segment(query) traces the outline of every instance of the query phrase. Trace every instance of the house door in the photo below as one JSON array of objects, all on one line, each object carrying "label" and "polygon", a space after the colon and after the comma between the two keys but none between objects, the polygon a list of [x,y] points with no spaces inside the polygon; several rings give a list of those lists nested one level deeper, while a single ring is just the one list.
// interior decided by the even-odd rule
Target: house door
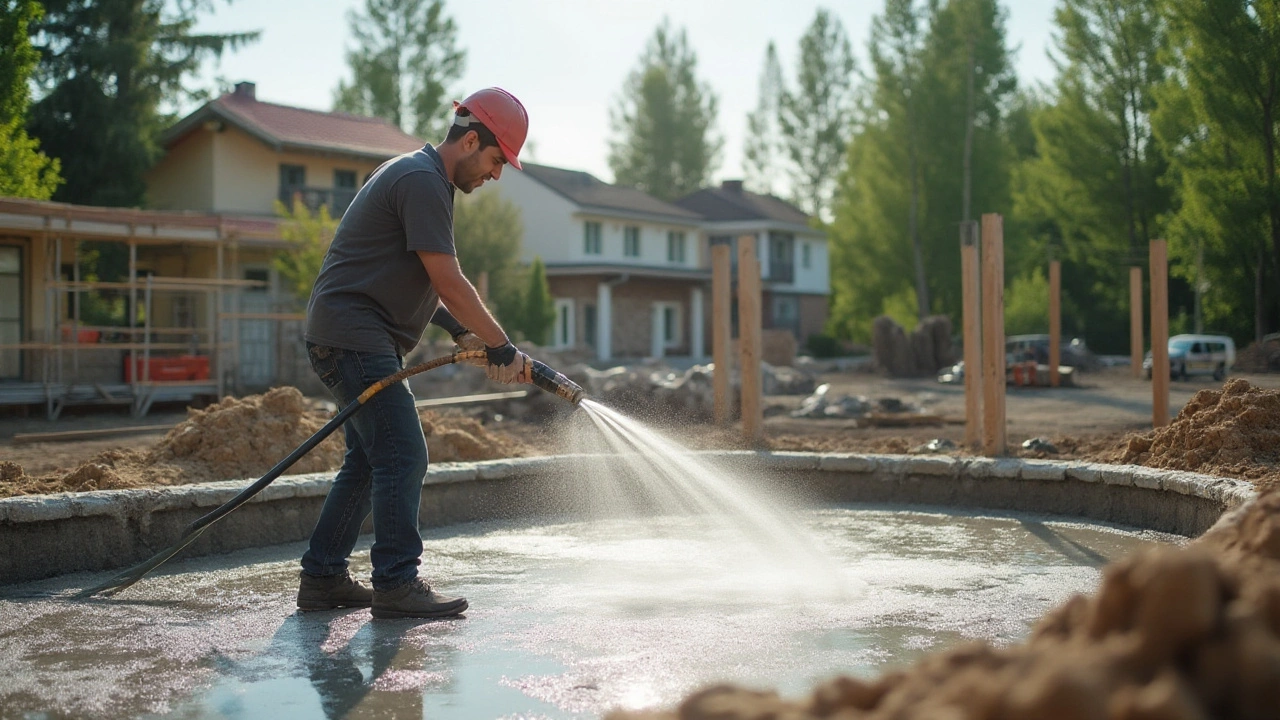
[{"label": "house door", "polygon": [[[245,387],[264,388],[272,384],[275,378],[275,321],[259,319],[239,319],[239,383]],[[245,314],[268,313],[272,311],[272,271],[266,267],[248,267],[243,270],[243,279],[269,283],[265,286],[256,286],[242,289],[240,299],[240,312]]]},{"label": "house door", "polygon": [[[22,318],[23,300],[22,255],[21,248],[12,246],[0,246],[0,345],[20,343],[23,335]],[[21,351],[14,349],[0,350],[0,380],[11,380],[22,379]]]}]

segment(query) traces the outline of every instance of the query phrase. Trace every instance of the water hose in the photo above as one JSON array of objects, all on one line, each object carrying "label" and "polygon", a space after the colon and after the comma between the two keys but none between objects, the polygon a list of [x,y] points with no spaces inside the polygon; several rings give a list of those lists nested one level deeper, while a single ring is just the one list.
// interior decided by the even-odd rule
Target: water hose
[{"label": "water hose", "polygon": [[[100,595],[113,595],[134,584],[151,571],[170,559],[200,536],[208,527],[238,508],[274,481],[290,467],[342,425],[374,396],[381,391],[412,376],[454,363],[469,361],[486,361],[485,351],[456,351],[450,355],[442,356],[402,370],[374,383],[312,435],[258,480],[216,509],[191,523],[176,542],[144,562],[126,570],[105,583],[81,591],[72,597],[79,599]],[[531,361],[530,382],[540,388],[561,397],[576,406],[581,400],[584,390],[563,375],[541,362]]]}]

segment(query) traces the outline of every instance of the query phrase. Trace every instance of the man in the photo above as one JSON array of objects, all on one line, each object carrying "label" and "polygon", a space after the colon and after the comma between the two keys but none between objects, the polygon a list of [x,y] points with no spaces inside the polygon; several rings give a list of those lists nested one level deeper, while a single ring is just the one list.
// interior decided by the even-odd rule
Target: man
[{"label": "man", "polygon": [[[345,213],[327,253],[308,304],[305,336],[312,367],[342,407],[376,381],[403,369],[403,358],[415,347],[429,321],[446,328],[462,348],[487,351],[487,376],[501,383],[528,382],[529,358],[512,345],[459,268],[453,238],[453,189],[469,193],[489,180],[498,180],[507,163],[519,169],[518,155],[527,135],[528,114],[514,95],[493,87],[454,103],[455,119],[444,142],[389,160],[372,173]],[[347,451],[303,558],[297,607],[307,610],[370,606],[374,618],[441,617],[461,614],[468,607],[465,598],[440,595],[417,575],[423,547],[418,528],[419,497],[428,462],[426,443],[410,390],[404,382],[379,392],[345,424]],[[372,591],[350,577],[347,560],[355,545],[363,520],[373,513]]]}]

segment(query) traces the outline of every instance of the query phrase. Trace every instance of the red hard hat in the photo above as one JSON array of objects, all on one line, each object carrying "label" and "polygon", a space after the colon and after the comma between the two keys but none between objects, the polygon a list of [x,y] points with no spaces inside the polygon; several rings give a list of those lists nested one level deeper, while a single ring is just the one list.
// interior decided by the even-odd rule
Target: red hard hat
[{"label": "red hard hat", "polygon": [[454,101],[455,111],[460,108],[465,108],[494,134],[500,148],[509,163],[517,169],[521,169],[518,155],[526,139],[528,130],[528,115],[523,105],[510,93],[502,89],[494,87],[477,91],[460,102]]}]

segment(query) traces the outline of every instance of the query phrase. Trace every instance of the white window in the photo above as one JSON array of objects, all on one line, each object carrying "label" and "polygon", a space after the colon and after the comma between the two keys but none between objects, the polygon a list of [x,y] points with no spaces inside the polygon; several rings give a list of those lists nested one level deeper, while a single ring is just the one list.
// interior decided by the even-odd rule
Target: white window
[{"label": "white window", "polygon": [[624,228],[624,255],[628,257],[640,257],[640,228],[637,226],[628,226]]},{"label": "white window", "polygon": [[807,269],[811,269],[811,244],[805,241],[802,245],[802,258],[801,260],[802,268]]},{"label": "white window", "polygon": [[679,264],[684,264],[686,256],[686,236],[684,231],[669,231],[667,239],[667,253],[669,262]]},{"label": "white window", "polygon": [[575,332],[575,322],[574,303],[572,299],[556,299],[555,304],[555,317],[553,346],[557,348],[570,348],[576,343]]},{"label": "white window", "polygon": [[601,223],[597,222],[588,221],[584,223],[584,254],[591,255],[598,255],[602,254],[601,230]]},{"label": "white window", "polygon": [[681,345],[682,327],[681,306],[677,303],[663,303],[655,303],[655,310],[657,315],[656,330],[661,340],[663,348],[671,348]]}]

